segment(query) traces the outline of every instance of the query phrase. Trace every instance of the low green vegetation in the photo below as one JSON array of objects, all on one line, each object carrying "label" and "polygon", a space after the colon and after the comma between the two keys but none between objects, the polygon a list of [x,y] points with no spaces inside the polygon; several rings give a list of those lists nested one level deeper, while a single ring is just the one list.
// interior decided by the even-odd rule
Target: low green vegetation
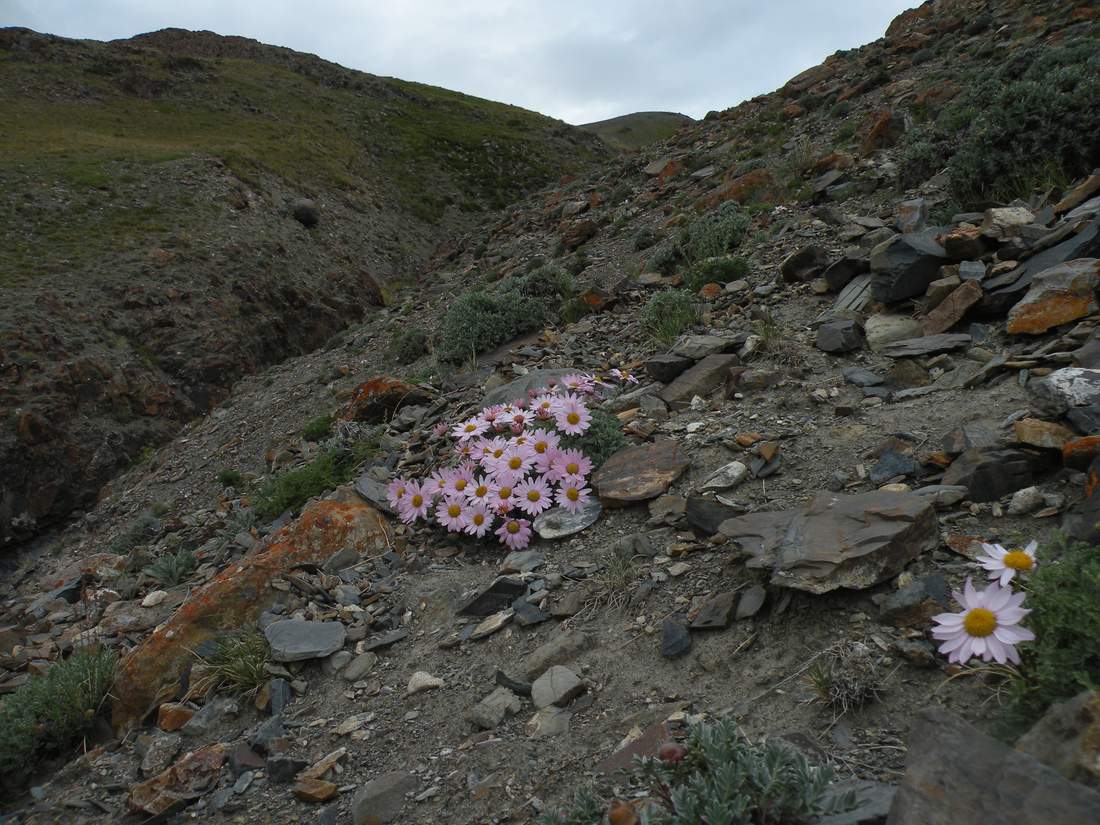
[{"label": "low green vegetation", "polygon": [[671,346],[681,334],[699,321],[700,309],[697,300],[692,293],[682,290],[671,290],[658,293],[652,296],[647,303],[643,313],[643,328],[652,337],[665,346]]},{"label": "low green vegetation", "polygon": [[492,349],[524,333],[538,329],[551,320],[560,316],[564,305],[574,297],[575,288],[572,275],[554,264],[546,264],[524,275],[505,278],[490,288],[470,290],[458,296],[444,315],[439,328],[436,352],[442,360],[451,363],[460,363]]},{"label": "low green vegetation", "polygon": [[696,262],[707,258],[721,256],[736,248],[746,236],[750,227],[750,219],[735,201],[727,201],[704,213],[681,229],[676,242],[685,259],[690,262]]},{"label": "low green vegetation", "polygon": [[704,259],[693,264],[684,274],[683,278],[685,287],[691,291],[696,292],[708,283],[724,284],[747,277],[750,270],[749,263],[744,258],[733,256],[724,256]]},{"label": "low green vegetation", "polygon": [[[749,743],[732,719],[693,724],[684,743],[668,743],[662,746],[657,757],[641,758],[631,770],[631,783],[648,788],[651,802],[641,820],[652,825],[698,825],[705,822],[727,825],[803,825],[820,816],[852,809],[859,803],[853,793],[833,795],[828,792],[834,775],[829,767],[813,768],[798,750],[780,742]],[[540,818],[539,825],[603,825],[610,804],[590,788],[582,789],[568,811],[547,813]]]},{"label": "low green vegetation", "polygon": [[667,112],[637,112],[583,125],[578,128],[594,133],[609,145],[617,149],[636,150],[665,140],[675,134],[678,129],[693,122],[691,118],[683,114]]},{"label": "low green vegetation", "polygon": [[1100,689],[1100,548],[1082,543],[1068,543],[1060,537],[1043,553],[1029,583],[1030,592],[1023,607],[1033,610],[1024,623],[1036,634],[1036,639],[1019,647],[1022,660],[1018,676],[1009,683],[1010,719],[1022,730],[1041,716],[1050,705],[1073,696],[1082,691]]},{"label": "low green vegetation", "polygon": [[115,652],[106,649],[76,651],[69,659],[57,662],[43,676],[34,676],[4,700],[0,710],[0,776],[8,780],[17,779],[29,772],[41,759],[74,749],[82,737],[90,731],[107,695],[114,678],[116,659]]},{"label": "low green vegetation", "polygon": [[160,527],[159,521],[150,513],[143,513],[126,527],[107,547],[110,552],[120,555],[125,555],[136,547],[153,539]]},{"label": "low green vegetation", "polygon": [[410,365],[429,352],[429,336],[421,327],[415,327],[403,328],[392,337],[389,348],[389,353],[399,364]]},{"label": "low green vegetation", "polygon": [[351,480],[360,464],[378,450],[377,435],[362,439],[347,447],[337,447],[328,450],[304,466],[282,472],[265,484],[257,495],[253,508],[259,518],[266,520],[274,519],[286,510],[296,510],[307,501]]},{"label": "low green vegetation", "polygon": [[621,425],[617,417],[599,408],[591,409],[592,419],[588,430],[583,436],[563,436],[561,440],[561,449],[579,449],[593,462],[593,469],[598,469],[612,455],[627,445],[628,441],[622,430]]},{"label": "low green vegetation", "polygon": [[205,666],[203,681],[191,691],[196,694],[216,690],[224,690],[239,696],[254,696],[271,677],[266,668],[271,661],[269,645],[264,635],[255,631],[219,637],[216,641],[213,653],[201,662]]},{"label": "low green vegetation", "polygon": [[320,441],[328,436],[331,432],[335,420],[333,415],[329,414],[323,414],[309,421],[301,430],[301,437],[308,442],[315,442]]},{"label": "low green vegetation", "polygon": [[165,554],[156,560],[153,564],[146,568],[145,572],[162,586],[169,587],[179,584],[189,578],[198,565],[198,561],[194,553],[188,549],[182,548],[174,553]]},{"label": "low green vegetation", "polygon": [[216,479],[220,486],[236,489],[242,489],[244,484],[244,479],[241,473],[235,469],[225,468],[218,472]]}]

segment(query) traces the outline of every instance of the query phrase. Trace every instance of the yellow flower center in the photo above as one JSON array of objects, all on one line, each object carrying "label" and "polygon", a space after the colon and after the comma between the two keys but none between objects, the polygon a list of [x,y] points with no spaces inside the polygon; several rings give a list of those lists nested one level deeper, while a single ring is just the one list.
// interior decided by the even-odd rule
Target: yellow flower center
[{"label": "yellow flower center", "polygon": [[575,412],[569,412],[566,417],[567,422],[571,425],[577,425],[580,420],[580,416]]},{"label": "yellow flower center", "polygon": [[407,488],[403,487],[401,487],[397,490],[397,494],[398,498],[404,497],[405,496],[407,492]]},{"label": "yellow flower center", "polygon": [[520,526],[517,522],[513,521],[509,522],[506,528],[508,533],[515,534],[519,532]]},{"label": "yellow flower center", "polygon": [[579,465],[576,463],[567,463],[566,468],[567,474],[572,475],[576,475],[579,471]]},{"label": "yellow flower center", "polygon": [[997,625],[997,619],[993,612],[984,608],[975,608],[968,611],[963,622],[966,632],[972,637],[986,637],[992,634]]},{"label": "yellow flower center", "polygon": [[483,497],[488,493],[488,487],[485,485],[480,485],[476,489],[475,494],[478,498]]},{"label": "yellow flower center", "polygon": [[450,504],[447,511],[450,517],[454,518],[458,517],[461,513],[461,507],[456,504]]},{"label": "yellow flower center", "polygon": [[480,526],[484,523],[485,519],[484,515],[481,513],[475,513],[472,518],[472,523],[476,526]]},{"label": "yellow flower center", "polygon": [[1019,571],[1030,571],[1034,564],[1032,557],[1023,551],[1013,551],[1006,554],[1003,559],[1003,562],[1006,567]]},{"label": "yellow flower center", "polygon": [[462,491],[466,488],[467,484],[467,480],[463,478],[459,478],[455,480],[455,489],[458,491]]},{"label": "yellow flower center", "polygon": [[527,494],[527,499],[532,502],[537,502],[540,498],[540,491],[532,489]]},{"label": "yellow flower center", "polygon": [[501,449],[495,449],[492,453],[493,457],[499,459],[503,454],[504,451],[502,447]]},{"label": "yellow flower center", "polygon": [[519,456],[514,456],[509,460],[508,464],[509,468],[513,470],[517,470],[521,468],[522,464],[522,460]]},{"label": "yellow flower center", "polygon": [[566,492],[566,496],[569,500],[574,502],[578,501],[579,497],[579,493],[577,489],[573,488],[567,488]]},{"label": "yellow flower center", "polygon": [[506,499],[510,497],[512,493],[512,487],[501,487],[499,490],[499,496],[502,500]]},{"label": "yellow flower center", "polygon": [[476,425],[472,423],[468,423],[465,427],[465,432],[469,433],[473,432],[477,429]]},{"label": "yellow flower center", "polygon": [[541,454],[545,453],[548,447],[548,443],[544,441],[540,441],[535,443],[534,447],[535,451]]},{"label": "yellow flower center", "polygon": [[412,503],[414,507],[420,507],[423,503],[423,497],[417,493],[412,496]]}]

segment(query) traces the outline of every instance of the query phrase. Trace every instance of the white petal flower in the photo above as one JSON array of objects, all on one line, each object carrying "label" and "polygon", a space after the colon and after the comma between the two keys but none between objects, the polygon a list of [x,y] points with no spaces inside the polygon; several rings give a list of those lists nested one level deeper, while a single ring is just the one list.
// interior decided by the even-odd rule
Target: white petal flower
[{"label": "white petal flower", "polygon": [[977,591],[968,577],[963,592],[953,592],[954,598],[964,608],[962,613],[943,613],[932,618],[938,625],[932,629],[932,636],[942,642],[939,651],[947,655],[950,661],[963,664],[973,657],[979,657],[984,661],[990,661],[1019,663],[1020,659],[1015,647],[1019,643],[1035,639],[1034,633],[1018,624],[1030,611],[1021,607],[1026,594],[1013,592],[993,581],[985,590]]},{"label": "white petal flower", "polygon": [[1009,551],[997,544],[981,544],[985,554],[976,559],[989,574],[989,578],[997,581],[1002,587],[1007,585],[1018,573],[1029,573],[1033,571],[1036,565],[1035,552],[1038,546],[1037,541],[1033,540],[1022,550]]}]

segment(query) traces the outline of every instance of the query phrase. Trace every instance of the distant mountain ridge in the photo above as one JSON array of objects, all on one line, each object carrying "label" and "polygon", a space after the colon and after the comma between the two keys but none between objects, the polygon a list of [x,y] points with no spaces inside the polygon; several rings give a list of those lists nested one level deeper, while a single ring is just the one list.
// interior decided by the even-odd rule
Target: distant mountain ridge
[{"label": "distant mountain ridge", "polygon": [[691,117],[678,112],[637,112],[582,125],[579,128],[597,135],[608,144],[616,148],[630,150],[637,150],[668,139],[680,129],[695,122]]}]

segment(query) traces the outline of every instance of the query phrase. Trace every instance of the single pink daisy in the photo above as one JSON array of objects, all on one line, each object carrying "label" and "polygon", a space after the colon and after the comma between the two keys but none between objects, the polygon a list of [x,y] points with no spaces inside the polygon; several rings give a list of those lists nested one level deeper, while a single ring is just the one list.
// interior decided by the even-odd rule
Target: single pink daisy
[{"label": "single pink daisy", "polygon": [[477,450],[473,440],[468,440],[464,441],[455,441],[455,453],[461,460],[466,460],[478,458],[480,454]]},{"label": "single pink daisy", "polygon": [[483,537],[487,531],[491,528],[495,518],[492,510],[483,503],[474,504],[467,512],[465,532],[479,538]]},{"label": "single pink daisy", "polygon": [[555,411],[555,423],[558,429],[568,435],[583,435],[587,430],[591,422],[591,414],[584,403],[578,398],[570,393],[560,399]]},{"label": "single pink daisy", "polygon": [[444,468],[433,472],[422,483],[422,491],[433,498],[445,492],[453,476],[454,470],[450,468]]},{"label": "single pink daisy", "polygon": [[562,483],[557,495],[557,504],[568,512],[575,513],[584,507],[589,500],[591,490],[583,485],[583,481],[579,482],[566,481]]},{"label": "single pink daisy", "polygon": [[1017,574],[1031,573],[1036,566],[1035,552],[1038,546],[1037,541],[1033,540],[1022,550],[1010,551],[998,544],[981,544],[985,554],[976,559],[989,574],[990,579],[997,580],[1002,587],[1007,585]]},{"label": "single pink daisy", "polygon": [[508,519],[495,532],[503,544],[513,550],[521,550],[529,544],[531,534],[530,523],[527,519]]},{"label": "single pink daisy", "polygon": [[423,490],[421,484],[411,480],[407,486],[407,494],[399,504],[399,516],[404,523],[412,523],[418,518],[427,518],[431,496]]},{"label": "single pink daisy", "polygon": [[493,405],[483,409],[479,415],[482,420],[489,427],[493,426],[496,420],[499,416],[503,408],[502,405]]},{"label": "single pink daisy", "polygon": [[550,469],[547,476],[550,481],[561,482],[568,480],[579,481],[582,487],[585,478],[593,469],[592,461],[579,450],[570,449],[568,450],[556,450],[550,462]]},{"label": "single pink daisy", "polygon": [[387,486],[387,500],[391,508],[397,509],[401,501],[405,498],[408,493],[409,481],[402,476],[391,481]]},{"label": "single pink daisy", "polygon": [[466,488],[464,492],[467,500],[473,503],[484,503],[488,501],[497,488],[495,481],[491,477],[485,476],[477,476]]},{"label": "single pink daisy", "polygon": [[473,417],[465,421],[455,425],[451,431],[451,436],[455,438],[463,441],[480,436],[488,429],[488,424],[482,419],[478,417]]},{"label": "single pink daisy", "polygon": [[511,509],[515,506],[514,491],[512,484],[498,484],[495,490],[490,496],[490,500],[494,509],[503,514],[507,513]]},{"label": "single pink daisy", "polygon": [[552,506],[553,500],[552,490],[543,477],[538,476],[520,482],[515,487],[516,506],[529,515],[535,516]]},{"label": "single pink daisy", "polygon": [[1019,664],[1020,658],[1015,646],[1021,642],[1034,640],[1035,636],[1031,630],[1019,626],[1019,622],[1031,611],[1022,607],[1026,593],[1016,593],[993,582],[985,590],[976,591],[968,577],[963,593],[956,591],[952,595],[963,608],[961,613],[943,613],[932,617],[937,626],[932,629],[932,636],[943,643],[939,648],[940,652],[948,655],[949,661],[964,664],[975,655],[985,661],[995,660],[1002,664],[1009,662]]},{"label": "single pink daisy", "polygon": [[467,523],[464,502],[459,497],[449,497],[440,501],[435,510],[435,515],[437,522],[451,532],[459,532],[465,529]]},{"label": "single pink daisy", "polygon": [[444,421],[440,421],[433,425],[432,431],[433,435],[438,438],[446,435],[448,428],[448,424]]},{"label": "single pink daisy", "polygon": [[561,380],[561,385],[571,392],[589,393],[593,390],[595,382],[594,378],[590,375],[586,374],[574,374],[565,376]]},{"label": "single pink daisy", "polygon": [[535,397],[532,402],[531,409],[534,415],[541,420],[548,420],[553,416],[554,406],[557,399],[552,395],[543,391],[543,393]]},{"label": "single pink daisy", "polygon": [[445,473],[440,488],[440,494],[450,497],[463,494],[473,479],[473,467],[465,461],[462,465]]},{"label": "single pink daisy", "polygon": [[547,472],[560,444],[560,436],[554,431],[541,429],[533,431],[531,438],[531,446],[535,453],[534,464],[535,469],[542,474]]},{"label": "single pink daisy", "polygon": [[618,380],[633,384],[638,384],[639,380],[629,372],[624,371],[614,368],[609,373]]},{"label": "single pink daisy", "polygon": [[524,475],[533,467],[535,453],[528,445],[521,446],[510,446],[494,464],[494,469],[497,474],[509,473]]}]

